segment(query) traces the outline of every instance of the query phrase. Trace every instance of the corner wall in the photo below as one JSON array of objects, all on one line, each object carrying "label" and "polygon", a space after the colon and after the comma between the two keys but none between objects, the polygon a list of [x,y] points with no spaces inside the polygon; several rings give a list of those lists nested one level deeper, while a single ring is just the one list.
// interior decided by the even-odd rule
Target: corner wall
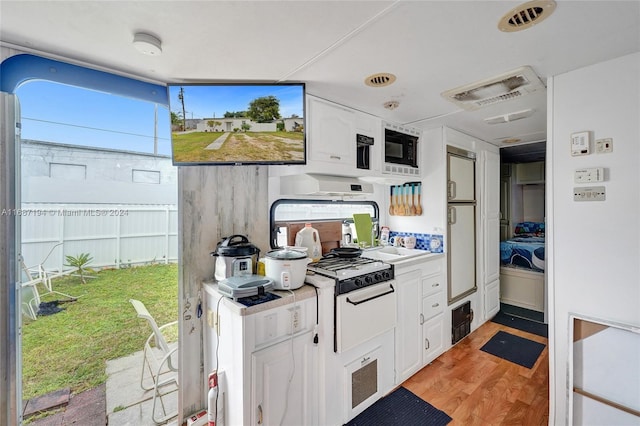
[{"label": "corner wall", "polygon": [[[640,52],[580,69],[549,79],[549,121],[547,159],[547,200],[549,223],[547,243],[551,250],[547,255],[552,312],[550,336],[551,363],[550,368],[550,424],[568,424],[570,392],[567,388],[571,337],[569,333],[569,313],[576,313],[617,322],[640,326],[640,230],[639,226],[640,206]],[[605,167],[605,181],[594,185],[606,187],[606,201],[580,202],[573,201],[573,188],[590,186],[574,183],[574,170],[588,167]],[[570,137],[573,132],[592,131],[592,149],[595,150],[593,139],[613,138],[613,152],[571,157]]]}]

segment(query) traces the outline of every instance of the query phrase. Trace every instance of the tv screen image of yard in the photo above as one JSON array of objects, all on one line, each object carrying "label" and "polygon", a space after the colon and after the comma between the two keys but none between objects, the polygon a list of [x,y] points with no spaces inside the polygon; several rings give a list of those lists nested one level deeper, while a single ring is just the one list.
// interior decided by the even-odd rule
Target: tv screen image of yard
[{"label": "tv screen image of yard", "polygon": [[174,164],[295,163],[303,164],[305,160],[304,84],[276,85],[224,85],[193,85],[169,86],[172,130],[172,152]]}]

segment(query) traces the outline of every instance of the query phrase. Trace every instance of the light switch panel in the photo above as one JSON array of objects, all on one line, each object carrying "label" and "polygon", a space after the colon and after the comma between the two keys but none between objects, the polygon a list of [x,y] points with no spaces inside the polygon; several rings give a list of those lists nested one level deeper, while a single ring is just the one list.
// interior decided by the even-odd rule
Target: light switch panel
[{"label": "light switch panel", "polygon": [[587,155],[590,153],[590,131],[585,131],[571,134],[571,152],[572,156]]},{"label": "light switch panel", "polygon": [[595,141],[596,149],[596,153],[611,153],[613,150],[613,139],[611,138],[605,138],[603,139],[599,139]]},{"label": "light switch panel", "polygon": [[574,187],[574,201],[605,201],[606,195],[605,186],[600,186],[596,187]]}]

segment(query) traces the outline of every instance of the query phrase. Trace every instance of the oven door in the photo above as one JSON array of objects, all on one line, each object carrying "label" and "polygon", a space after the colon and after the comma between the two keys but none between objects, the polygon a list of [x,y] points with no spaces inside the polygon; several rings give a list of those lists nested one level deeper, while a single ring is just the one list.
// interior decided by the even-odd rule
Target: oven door
[{"label": "oven door", "polygon": [[396,302],[395,281],[391,280],[337,296],[336,301],[336,352],[341,353],[355,347],[395,327],[396,323]]}]

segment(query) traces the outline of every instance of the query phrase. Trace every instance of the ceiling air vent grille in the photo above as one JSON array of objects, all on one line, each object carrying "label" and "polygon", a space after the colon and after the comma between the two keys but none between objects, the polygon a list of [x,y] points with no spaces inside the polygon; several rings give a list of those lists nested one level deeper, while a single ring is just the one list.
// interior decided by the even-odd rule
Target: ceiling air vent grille
[{"label": "ceiling air vent grille", "polygon": [[545,89],[544,85],[530,67],[522,67],[515,70],[490,79],[464,86],[444,92],[442,96],[466,110],[474,110],[497,103],[506,101],[523,96],[538,90]]},{"label": "ceiling air vent grille", "polygon": [[378,73],[369,76],[365,78],[365,84],[372,87],[382,87],[390,85],[395,82],[396,78],[395,74],[387,73]]},{"label": "ceiling air vent grille", "polygon": [[523,4],[513,9],[503,16],[498,23],[498,27],[501,31],[508,32],[513,32],[523,30],[537,24],[545,19],[555,10],[556,4],[554,0],[535,0]]}]

